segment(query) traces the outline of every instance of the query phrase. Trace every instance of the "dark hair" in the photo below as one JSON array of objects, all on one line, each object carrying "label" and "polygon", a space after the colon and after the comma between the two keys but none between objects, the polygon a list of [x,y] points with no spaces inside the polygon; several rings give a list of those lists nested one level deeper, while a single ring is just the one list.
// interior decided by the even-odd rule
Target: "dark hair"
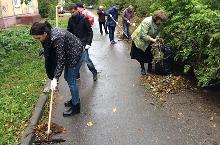
[{"label": "dark hair", "polygon": [[72,9],[77,10],[77,5],[74,3],[69,6],[69,10],[71,11]]},{"label": "dark hair", "polygon": [[52,27],[50,23],[46,21],[44,22],[35,22],[32,26],[30,30],[30,35],[40,35],[44,34],[45,31],[46,33],[49,34],[51,33],[51,29]]},{"label": "dark hair", "polygon": [[164,11],[160,10],[158,10],[154,12],[152,18],[154,22],[155,22],[159,19],[164,22],[165,21],[167,20],[167,17]]},{"label": "dark hair", "polygon": [[84,8],[83,3],[79,2],[76,3],[77,7]]}]

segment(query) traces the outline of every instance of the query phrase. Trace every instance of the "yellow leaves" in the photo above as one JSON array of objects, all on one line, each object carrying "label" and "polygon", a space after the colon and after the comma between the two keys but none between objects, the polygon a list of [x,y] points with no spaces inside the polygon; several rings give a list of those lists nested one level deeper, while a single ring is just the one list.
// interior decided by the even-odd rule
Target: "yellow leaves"
[{"label": "yellow leaves", "polygon": [[113,109],[114,114],[117,110],[116,108],[113,108]]},{"label": "yellow leaves", "polygon": [[89,127],[93,126],[93,122],[89,121],[91,122],[87,122],[87,126]]},{"label": "yellow leaves", "polygon": [[[95,122],[94,124],[94,120],[93,122],[92,119],[89,119],[87,123],[86,124],[87,127],[91,127],[94,126]],[[115,106],[113,109],[112,107],[112,112],[115,113],[117,112],[117,108]],[[109,110],[110,112],[110,109]]]},{"label": "yellow leaves", "polygon": [[216,128],[216,123],[213,123],[212,126],[214,128]]},{"label": "yellow leaves", "polygon": [[217,124],[216,126],[215,117],[216,113],[212,114],[212,115],[209,119],[211,123],[211,126],[214,128],[216,128]]},{"label": "yellow leaves", "polygon": [[180,113],[177,113],[177,119],[180,119],[184,117],[183,113],[182,112],[178,112]]},{"label": "yellow leaves", "polygon": [[8,128],[9,126],[9,124],[7,123],[3,125],[5,126],[3,127]]}]

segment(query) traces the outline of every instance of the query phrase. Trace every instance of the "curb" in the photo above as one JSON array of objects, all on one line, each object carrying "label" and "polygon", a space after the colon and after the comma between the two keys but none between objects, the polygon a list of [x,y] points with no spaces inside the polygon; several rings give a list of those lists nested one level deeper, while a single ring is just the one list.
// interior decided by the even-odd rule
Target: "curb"
[{"label": "curb", "polygon": [[[41,118],[42,115],[44,110],[44,107],[48,99],[48,96],[44,93],[42,93],[39,98],[35,106],[35,110],[34,110],[33,114],[28,123],[28,125],[25,129],[20,139],[20,141],[19,145],[32,145],[32,143],[35,137],[33,133],[34,130],[33,130],[38,123]],[[45,91],[47,87],[48,89],[49,83],[51,81],[47,80],[44,89]]]}]

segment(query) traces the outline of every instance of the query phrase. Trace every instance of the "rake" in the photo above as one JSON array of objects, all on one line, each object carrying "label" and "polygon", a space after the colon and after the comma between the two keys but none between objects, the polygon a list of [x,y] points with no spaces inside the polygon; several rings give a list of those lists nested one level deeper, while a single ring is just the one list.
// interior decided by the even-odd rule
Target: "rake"
[{"label": "rake", "polygon": [[48,129],[46,133],[47,135],[47,140],[41,140],[33,142],[36,144],[49,143],[59,143],[67,141],[63,139],[62,138],[58,139],[51,139],[50,141],[49,137],[52,132],[50,129],[51,127],[51,122],[52,110],[53,98],[54,92],[52,89],[51,94],[50,101],[49,114],[48,125]]},{"label": "rake", "polygon": [[124,30],[123,29],[116,21],[112,16],[111,14],[110,16],[112,19],[117,25],[121,30],[122,33],[127,37],[128,37]]}]

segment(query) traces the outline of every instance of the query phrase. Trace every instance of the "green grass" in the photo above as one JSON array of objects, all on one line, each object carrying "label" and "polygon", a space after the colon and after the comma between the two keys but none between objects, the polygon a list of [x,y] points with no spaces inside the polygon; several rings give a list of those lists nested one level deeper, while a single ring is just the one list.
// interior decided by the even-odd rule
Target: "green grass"
[{"label": "green grass", "polygon": [[30,27],[24,26],[18,26],[16,27],[0,31],[0,75],[0,138],[0,144],[8,144],[6,145],[18,144],[19,138],[21,137],[22,133],[26,126],[31,115],[37,100],[44,85],[46,77],[44,67],[44,63],[42,59],[38,56],[38,49],[41,47],[39,43],[36,43],[29,34]]}]

